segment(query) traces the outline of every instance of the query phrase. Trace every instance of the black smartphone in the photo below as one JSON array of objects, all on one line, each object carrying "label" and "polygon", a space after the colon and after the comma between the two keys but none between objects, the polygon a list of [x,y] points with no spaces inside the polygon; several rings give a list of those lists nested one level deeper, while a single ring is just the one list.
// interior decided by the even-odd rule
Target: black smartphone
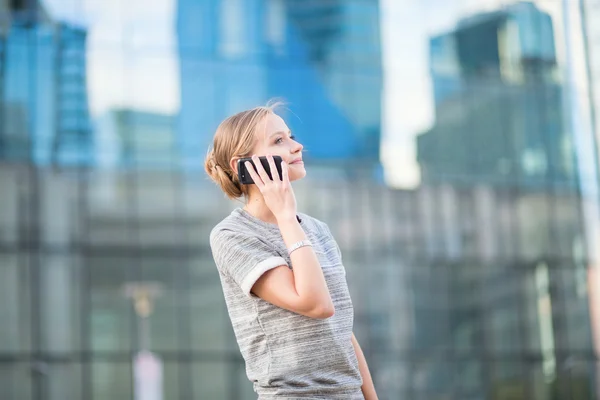
[{"label": "black smartphone", "polygon": [[[254,162],[251,157],[246,157],[238,160],[238,175],[239,181],[243,184],[254,184],[252,177],[248,171],[245,164],[246,161],[249,161],[256,170]],[[266,156],[260,156],[259,159],[263,167],[268,175],[270,179],[274,179],[271,173],[270,165]],[[283,159],[279,156],[273,156],[274,162],[280,178],[282,177],[282,165]]]}]

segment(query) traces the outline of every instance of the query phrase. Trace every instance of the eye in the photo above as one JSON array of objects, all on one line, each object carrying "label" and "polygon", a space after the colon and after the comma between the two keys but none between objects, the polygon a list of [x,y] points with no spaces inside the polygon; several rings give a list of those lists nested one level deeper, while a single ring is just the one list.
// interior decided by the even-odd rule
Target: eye
[{"label": "eye", "polygon": [[[274,143],[277,144],[281,144],[284,140],[284,138],[282,137],[277,137]],[[297,136],[293,135],[293,134],[288,137],[292,140],[295,140]]]}]

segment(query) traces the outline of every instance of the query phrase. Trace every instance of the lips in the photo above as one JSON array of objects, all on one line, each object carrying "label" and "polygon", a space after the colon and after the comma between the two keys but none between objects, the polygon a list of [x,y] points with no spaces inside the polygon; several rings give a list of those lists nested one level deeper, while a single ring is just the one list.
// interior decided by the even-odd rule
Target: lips
[{"label": "lips", "polygon": [[297,160],[293,160],[290,164],[299,164],[303,163],[303,160],[301,159],[295,159]]}]

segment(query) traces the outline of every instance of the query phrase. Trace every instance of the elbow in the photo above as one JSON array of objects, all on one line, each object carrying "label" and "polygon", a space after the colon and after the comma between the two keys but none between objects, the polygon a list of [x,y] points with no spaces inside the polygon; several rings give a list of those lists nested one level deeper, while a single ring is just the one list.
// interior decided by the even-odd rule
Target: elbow
[{"label": "elbow", "polygon": [[335,315],[335,308],[331,299],[328,295],[325,299],[314,299],[316,298],[304,299],[303,301],[299,301],[293,309],[295,312],[308,317],[318,319],[327,319]]},{"label": "elbow", "polygon": [[322,319],[327,319],[334,316],[335,312],[335,309],[333,305],[331,305],[322,309],[321,309],[317,317],[315,318]]},{"label": "elbow", "polygon": [[330,302],[327,304],[320,304],[313,308],[307,315],[310,317],[317,319],[327,319],[335,315],[335,309],[332,303]]}]

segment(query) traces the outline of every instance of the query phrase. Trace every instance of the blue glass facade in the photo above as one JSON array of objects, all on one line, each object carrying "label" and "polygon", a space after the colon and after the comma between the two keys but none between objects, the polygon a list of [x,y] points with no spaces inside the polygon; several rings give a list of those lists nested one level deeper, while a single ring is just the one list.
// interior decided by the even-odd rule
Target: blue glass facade
[{"label": "blue glass facade", "polygon": [[25,12],[16,16],[1,42],[3,59],[2,71],[4,108],[3,133],[5,143],[4,156],[9,159],[31,159],[37,164],[88,164],[93,162],[94,154],[92,133],[88,107],[86,76],[86,29],[70,24],[55,22]]},{"label": "blue glass facade", "polygon": [[202,158],[197,156],[205,151],[219,122],[232,113],[264,103],[273,98],[284,100],[291,112],[284,113],[288,124],[304,145],[309,159],[326,161],[356,159],[377,163],[379,158],[382,72],[377,1],[354,2],[331,1],[325,3],[276,0],[214,0],[202,2],[182,0],[178,2],[177,26],[181,79],[181,102],[179,135],[186,162],[199,164]]}]

